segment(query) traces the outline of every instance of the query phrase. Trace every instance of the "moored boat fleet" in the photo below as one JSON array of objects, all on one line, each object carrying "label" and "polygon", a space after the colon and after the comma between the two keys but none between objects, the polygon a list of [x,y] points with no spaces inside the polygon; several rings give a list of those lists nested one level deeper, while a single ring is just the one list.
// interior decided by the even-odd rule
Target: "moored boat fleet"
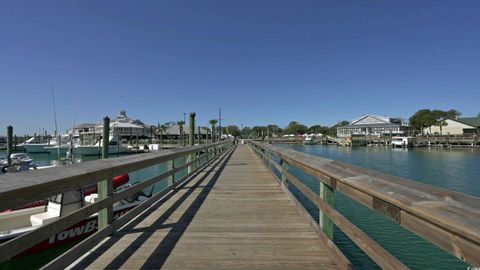
[{"label": "moored boat fleet", "polygon": [[[97,188],[96,184],[79,189],[67,191],[48,198],[27,203],[12,209],[0,212],[0,244],[30,232],[45,224],[47,224],[73,212],[98,200]],[[93,233],[97,230],[97,214],[95,214],[57,234],[56,234],[18,255],[21,256],[44,250],[65,243],[78,239],[84,238]],[[1,174],[8,173],[18,173],[23,171],[40,170],[61,166],[68,166],[73,163],[73,159],[72,155],[67,155],[67,158],[57,160],[48,166],[36,166],[32,158],[25,153],[14,153],[10,155],[10,163],[7,158],[0,160]],[[151,196],[153,192],[153,187],[149,194],[142,192],[137,193],[130,197],[115,204],[113,210],[115,217],[121,216]],[[118,191],[133,186],[129,182],[130,179],[128,174],[124,174],[116,176],[112,180],[113,188]]]},{"label": "moored boat fleet", "polygon": [[[56,138],[54,138],[48,142],[44,142],[40,143],[39,142],[35,142],[33,137],[28,140],[23,144],[21,145],[27,153],[46,153],[55,154],[59,156],[65,155],[71,151],[72,151],[72,154],[86,156],[90,156],[101,155],[102,143],[101,138],[96,141],[89,144],[82,144],[79,139],[68,140],[69,135],[63,135]],[[117,140],[114,136],[110,136],[109,141],[109,154],[125,154],[133,152],[133,148],[123,145],[120,140]]]}]

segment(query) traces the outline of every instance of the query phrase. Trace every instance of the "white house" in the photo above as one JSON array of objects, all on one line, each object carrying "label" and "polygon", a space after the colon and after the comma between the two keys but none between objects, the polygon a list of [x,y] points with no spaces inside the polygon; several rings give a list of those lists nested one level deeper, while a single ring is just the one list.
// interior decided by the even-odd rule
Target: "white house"
[{"label": "white house", "polygon": [[394,118],[369,114],[352,120],[351,124],[347,125],[348,126],[337,127],[337,137],[344,137],[354,135],[371,135],[378,136],[387,134],[396,135],[401,135],[406,134],[409,128],[407,124],[403,123],[400,118]]},{"label": "white house", "polygon": [[424,134],[429,134],[434,135],[432,134],[451,135],[462,135],[468,133],[477,133],[478,129],[480,126],[480,115],[476,117],[466,117],[454,119],[449,119],[445,120],[446,125],[441,127],[434,125],[423,130]]}]

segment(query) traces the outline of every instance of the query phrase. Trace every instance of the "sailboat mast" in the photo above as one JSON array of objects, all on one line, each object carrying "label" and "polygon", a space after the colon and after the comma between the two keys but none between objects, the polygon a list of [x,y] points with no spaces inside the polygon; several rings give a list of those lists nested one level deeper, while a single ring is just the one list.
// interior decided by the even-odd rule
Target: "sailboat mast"
[{"label": "sailboat mast", "polygon": [[53,105],[54,116],[55,126],[55,132],[57,139],[57,157],[60,158],[60,148],[59,150],[60,144],[60,136],[58,132],[57,120],[56,109],[54,94],[53,85],[52,83],[51,88],[52,97]]}]

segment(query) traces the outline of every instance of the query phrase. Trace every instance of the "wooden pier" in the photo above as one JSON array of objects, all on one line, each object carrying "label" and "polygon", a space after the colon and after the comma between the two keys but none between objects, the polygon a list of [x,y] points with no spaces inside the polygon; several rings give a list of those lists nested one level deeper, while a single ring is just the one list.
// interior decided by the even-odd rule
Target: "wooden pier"
[{"label": "wooden pier", "polygon": [[[263,143],[251,141],[246,145],[234,145],[230,141],[163,151],[147,154],[83,163],[67,167],[22,174],[3,175],[0,182],[0,211],[35,199],[44,198],[66,190],[82,187],[111,177],[119,173],[130,172],[167,161],[169,170],[121,192],[109,192],[100,200],[26,234],[0,245],[0,261],[4,261],[45,239],[100,211],[108,210],[114,203],[159,181],[167,181],[167,188],[119,218],[111,219],[102,216],[99,230],[47,265],[43,269],[109,269],[350,269],[354,267],[335,245],[333,237],[334,225],[346,235],[382,269],[407,269],[409,268],[340,213],[333,206],[333,192],[340,192],[370,208],[473,266],[480,266],[480,198],[423,184],[413,181]],[[314,176],[320,183],[320,192],[311,190],[291,171],[292,167]],[[318,208],[320,220],[315,220],[291,191],[293,187]],[[175,180],[175,173],[188,168],[188,174]],[[179,164],[173,161],[183,157],[186,162]]]},{"label": "wooden pier", "polygon": [[125,228],[116,233],[76,265],[76,269],[92,268],[97,269],[111,268],[116,269],[243,269],[274,268],[291,269],[336,269],[336,264],[328,254],[327,249],[318,239],[316,234],[304,219],[296,210],[293,204],[284,194],[262,163],[246,145],[240,145],[236,150],[228,152],[217,162],[213,163],[189,182],[178,188],[176,192],[138,217]]}]

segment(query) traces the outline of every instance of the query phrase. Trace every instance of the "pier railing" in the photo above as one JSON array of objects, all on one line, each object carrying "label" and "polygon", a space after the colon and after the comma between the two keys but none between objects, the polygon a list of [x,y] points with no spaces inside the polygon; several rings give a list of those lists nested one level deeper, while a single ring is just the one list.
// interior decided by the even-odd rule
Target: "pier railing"
[{"label": "pier railing", "polygon": [[[0,175],[0,212],[12,208],[40,199],[44,199],[69,190],[75,190],[107,180],[107,188],[99,191],[99,200],[91,204],[62,217],[51,223],[41,226],[33,231],[17,237],[0,245],[0,262],[4,262],[43,241],[97,213],[99,228],[97,232],[91,235],[86,239],[46,266],[46,268],[60,269],[71,263],[108,236],[128,222],[159,199],[228,150],[232,146],[231,142],[226,141],[203,145],[162,151],[154,153],[135,155],[85,162],[77,164],[33,171]],[[167,164],[167,171],[136,184],[131,187],[118,192],[113,192],[111,180],[114,176],[135,171],[166,162]],[[131,196],[161,181],[167,181],[167,187],[154,195],[117,219],[112,218],[113,205],[118,202]],[[176,173],[185,170],[189,171],[179,179],[175,179]],[[175,160],[185,156],[185,163],[180,165],[175,164]]]},{"label": "pier railing", "polygon": [[[452,254],[461,260],[475,266],[480,266],[480,198],[439,188],[403,178],[394,176],[336,161],[306,154],[290,149],[285,149],[263,143],[251,141],[249,143],[276,177],[275,170],[281,177],[280,181],[283,188],[296,203],[299,209],[309,218],[312,225],[317,228],[319,235],[334,252],[334,256],[345,262],[344,268],[351,267],[348,261],[338,250],[333,242],[333,223],[341,230],[362,250],[383,269],[408,269],[404,264],[372,239],[333,207],[333,191],[340,191],[356,201],[392,219],[403,227]],[[289,191],[288,185],[293,185],[314,204],[319,208],[320,214],[319,225]],[[320,182],[320,195],[314,192],[296,177],[289,172],[290,165],[314,177]]]}]

